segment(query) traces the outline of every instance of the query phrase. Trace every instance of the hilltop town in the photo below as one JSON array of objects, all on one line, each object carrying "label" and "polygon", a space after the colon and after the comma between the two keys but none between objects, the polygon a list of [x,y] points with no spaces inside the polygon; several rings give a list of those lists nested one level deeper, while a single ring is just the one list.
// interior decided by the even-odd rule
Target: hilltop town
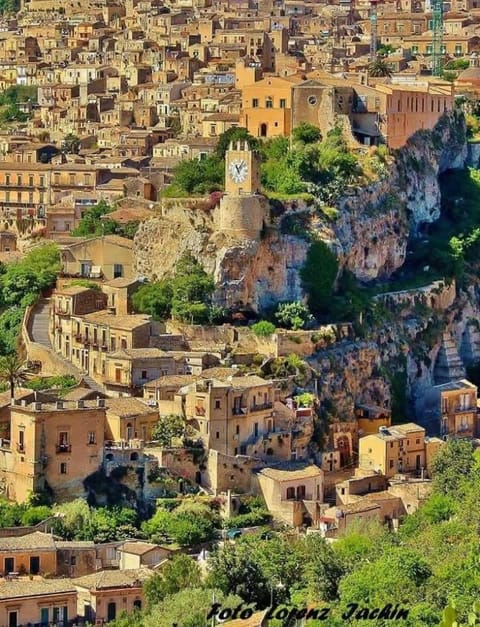
[{"label": "hilltop town", "polygon": [[226,620],[251,627],[315,618],[330,626],[382,624],[395,616],[411,627],[472,621],[472,606],[480,585],[478,566],[479,479],[480,289],[478,254],[480,250],[480,8],[475,0],[337,0],[94,0],[13,0],[0,3],[0,627],[67,625],[194,627]]}]

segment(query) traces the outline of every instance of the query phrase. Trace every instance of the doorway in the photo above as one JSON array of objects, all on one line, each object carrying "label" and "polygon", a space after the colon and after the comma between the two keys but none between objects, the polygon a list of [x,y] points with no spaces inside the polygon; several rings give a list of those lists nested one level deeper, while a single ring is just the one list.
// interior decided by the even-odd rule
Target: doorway
[{"label": "doorway", "polygon": [[266,123],[262,123],[260,126],[260,136],[262,137],[266,137],[267,135],[267,125]]},{"label": "doorway", "polygon": [[16,611],[10,611],[8,615],[8,627],[18,627],[18,612]]},{"label": "doorway", "polygon": [[31,556],[30,559],[30,574],[35,575],[39,574],[40,570],[40,560],[39,556]]},{"label": "doorway", "polygon": [[4,563],[4,568],[5,574],[11,573],[14,572],[14,558],[5,558]]}]

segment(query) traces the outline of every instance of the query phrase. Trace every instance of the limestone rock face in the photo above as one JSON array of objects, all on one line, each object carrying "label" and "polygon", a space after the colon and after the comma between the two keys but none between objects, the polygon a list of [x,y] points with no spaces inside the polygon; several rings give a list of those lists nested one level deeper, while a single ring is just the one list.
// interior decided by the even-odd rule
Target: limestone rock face
[{"label": "limestone rock face", "polygon": [[[318,217],[318,212],[310,208],[310,228],[336,251],[341,267],[350,270],[359,280],[366,281],[387,277],[404,264],[408,238],[419,233],[421,225],[435,221],[440,215],[440,191],[438,175],[450,168],[461,167],[468,159],[463,116],[450,112],[442,118],[433,131],[421,131],[411,138],[405,147],[395,153],[395,161],[384,179],[365,187],[351,190],[337,202],[338,217],[331,222]],[[245,230],[236,234],[233,221],[229,229],[220,229],[219,211],[202,199],[176,200],[163,201],[159,215],[141,225],[135,237],[136,272],[152,280],[170,276],[182,251],[190,250],[208,272],[214,274],[217,285],[216,299],[219,304],[230,306],[238,304],[257,310],[272,305],[281,300],[300,300],[303,296],[299,272],[305,260],[309,245],[303,238],[281,233],[277,224],[263,229],[262,235],[254,236]],[[295,208],[286,207],[286,216],[307,209],[299,200]],[[261,210],[266,211],[258,200],[253,199]]]}]

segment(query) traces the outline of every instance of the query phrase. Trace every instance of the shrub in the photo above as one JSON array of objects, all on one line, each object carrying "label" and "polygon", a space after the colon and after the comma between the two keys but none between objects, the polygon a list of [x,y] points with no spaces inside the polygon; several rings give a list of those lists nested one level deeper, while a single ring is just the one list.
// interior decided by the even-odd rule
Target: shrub
[{"label": "shrub", "polygon": [[267,511],[260,509],[256,509],[244,514],[240,514],[229,519],[224,522],[224,526],[228,529],[237,528],[258,526],[268,524],[271,519],[271,515]]},{"label": "shrub", "polygon": [[269,337],[275,332],[276,328],[274,324],[268,321],[260,321],[250,326],[254,334],[259,337]]}]

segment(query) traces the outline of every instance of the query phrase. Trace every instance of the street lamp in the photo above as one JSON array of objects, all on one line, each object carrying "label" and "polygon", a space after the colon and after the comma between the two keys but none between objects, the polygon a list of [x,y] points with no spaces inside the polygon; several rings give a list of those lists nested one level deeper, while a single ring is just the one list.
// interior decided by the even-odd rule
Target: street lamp
[{"label": "street lamp", "polygon": [[274,588],[278,590],[285,588],[285,586],[282,582],[278,582],[274,587],[273,583],[270,584],[270,607],[274,607],[273,606]]}]

